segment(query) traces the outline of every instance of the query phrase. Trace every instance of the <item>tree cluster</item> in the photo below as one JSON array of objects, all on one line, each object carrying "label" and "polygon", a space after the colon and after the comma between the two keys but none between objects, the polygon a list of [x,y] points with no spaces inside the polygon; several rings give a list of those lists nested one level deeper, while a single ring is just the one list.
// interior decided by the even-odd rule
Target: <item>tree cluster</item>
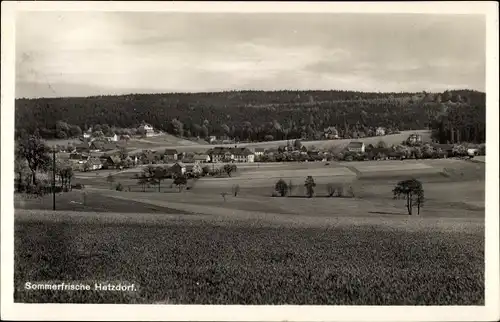
[{"label": "tree cluster", "polygon": [[[16,128],[18,133],[23,129],[32,134],[38,129],[44,138],[71,136],[79,132],[77,127],[86,129],[90,125],[98,132],[98,124],[108,124],[110,128],[136,128],[145,121],[159,129],[179,136],[207,138],[212,135],[232,138],[239,141],[264,141],[300,138],[315,139],[324,138],[324,129],[335,126],[340,137],[354,137],[356,133],[363,133],[368,136],[379,126],[390,129],[409,130],[431,127],[439,132],[440,141],[464,139],[479,141],[483,139],[484,127],[485,93],[470,91],[453,91],[441,93],[367,93],[343,91],[237,91],[233,92],[181,94],[137,94],[117,96],[101,96],[81,98],[16,99]],[[107,130],[104,125],[100,129],[105,135]]]}]

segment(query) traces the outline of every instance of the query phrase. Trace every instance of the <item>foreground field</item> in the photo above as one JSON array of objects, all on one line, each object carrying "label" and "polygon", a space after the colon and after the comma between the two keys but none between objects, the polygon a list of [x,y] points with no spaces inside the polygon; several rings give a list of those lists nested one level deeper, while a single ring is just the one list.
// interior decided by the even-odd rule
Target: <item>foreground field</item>
[{"label": "foreground field", "polygon": [[[75,191],[57,196],[59,213],[50,211],[50,196],[35,200],[18,200],[16,204],[15,239],[15,301],[22,302],[225,304],[438,305],[484,305],[484,164],[455,160],[414,160],[407,161],[267,164],[243,165],[232,179],[204,178],[190,184],[192,189],[180,192],[166,179],[158,193],[154,187],[147,192],[112,190],[104,174],[82,175],[75,179],[87,185],[88,201],[85,206],[72,202],[82,200],[83,191]],[[135,283],[138,291],[118,293],[90,291],[80,292],[28,291],[22,287],[26,281],[88,283]],[[426,195],[426,203],[420,216],[408,216],[402,200],[393,200],[391,190],[399,179],[415,177],[422,181]],[[341,182],[353,186],[355,198],[326,198],[326,183]],[[278,178],[294,181],[295,188],[289,197],[271,198],[272,187]],[[304,198],[303,183],[306,175],[313,175],[317,183],[315,198]],[[115,179],[127,187],[135,185],[132,172],[115,172]],[[235,183],[241,187],[239,195],[222,197],[221,192],[230,192]]]},{"label": "foreground field", "polygon": [[[383,220],[357,219],[306,221],[289,222],[278,220],[221,220],[204,216],[192,220],[180,215],[73,213],[53,214],[40,211],[17,211],[15,229],[15,302],[129,303],[238,304],[421,305],[484,305],[484,230],[482,221],[466,220],[391,219]],[[22,287],[26,281],[59,281],[90,284],[107,282],[118,283],[135,283],[137,292],[111,292],[81,291],[67,292],[26,290]]]}]

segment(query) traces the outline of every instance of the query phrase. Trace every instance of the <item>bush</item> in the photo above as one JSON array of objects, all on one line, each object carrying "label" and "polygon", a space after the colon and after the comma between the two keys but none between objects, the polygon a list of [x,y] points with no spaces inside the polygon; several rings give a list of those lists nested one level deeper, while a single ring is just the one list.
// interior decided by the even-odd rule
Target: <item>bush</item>
[{"label": "bush", "polygon": [[119,182],[116,186],[116,190],[118,191],[122,191],[124,190],[124,186],[120,183]]}]

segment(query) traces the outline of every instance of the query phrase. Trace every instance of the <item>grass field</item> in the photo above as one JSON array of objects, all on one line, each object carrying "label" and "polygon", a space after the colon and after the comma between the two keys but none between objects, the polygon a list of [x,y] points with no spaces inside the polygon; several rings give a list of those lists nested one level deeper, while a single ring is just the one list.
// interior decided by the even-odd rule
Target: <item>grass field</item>
[{"label": "grass field", "polygon": [[[449,159],[368,162],[254,164],[242,165],[235,177],[228,179],[206,178],[198,180],[190,191],[179,192],[165,179],[161,192],[117,191],[111,190],[104,171],[74,179],[87,185],[88,200],[85,207],[70,201],[81,200],[81,190],[58,196],[60,212],[52,213],[50,196],[38,200],[16,201],[15,266],[15,301],[22,302],[237,304],[287,304],[484,305],[484,164]],[[126,293],[26,291],[22,287],[25,281],[108,282],[136,283],[139,291]],[[420,216],[407,216],[403,201],[392,199],[392,189],[398,180],[414,176],[423,182],[427,200]],[[355,198],[327,198],[326,183],[341,182],[354,188]],[[270,197],[274,184],[279,178],[293,181],[295,187],[291,197]],[[315,198],[305,198],[303,183],[307,175],[313,175],[317,184]],[[115,173],[116,182],[134,185],[133,172]],[[222,198],[220,192],[229,192],[236,183],[242,188],[239,195]]]},{"label": "grass field", "polygon": [[[377,224],[362,219],[342,221],[318,227],[252,221],[217,221],[158,218],[158,215],[124,216],[117,214],[77,214],[78,219],[62,214],[54,221],[39,213],[18,215],[15,237],[15,302],[129,303],[214,304],[240,304],[431,305],[484,304],[484,236],[482,225],[467,221],[461,223],[445,221],[439,225],[431,221],[378,220]],[[27,291],[22,288],[25,281],[43,281],[87,283],[91,285],[96,282],[135,283],[137,292],[87,292]]]},{"label": "grass field", "polygon": [[[174,148],[181,152],[204,152],[211,148],[218,146],[234,147],[234,144],[218,144],[214,145],[208,144],[204,141],[196,142],[182,139],[169,135],[163,136],[132,140],[128,143],[128,147],[137,149],[138,152],[143,149],[160,150],[168,148]],[[383,141],[389,145],[398,144],[407,139],[410,134],[415,133],[421,134],[423,141],[430,142],[430,131],[426,130],[417,130],[415,131],[403,131],[398,134],[358,139],[367,145],[370,144],[376,145],[379,141]],[[354,139],[341,139],[337,140],[302,141],[303,145],[309,148],[313,146],[323,149],[338,148],[342,148],[352,141],[359,141]],[[280,141],[276,141],[249,143],[244,143],[236,144],[240,147],[247,147],[252,149],[257,148],[277,148],[288,143],[285,139]]]}]

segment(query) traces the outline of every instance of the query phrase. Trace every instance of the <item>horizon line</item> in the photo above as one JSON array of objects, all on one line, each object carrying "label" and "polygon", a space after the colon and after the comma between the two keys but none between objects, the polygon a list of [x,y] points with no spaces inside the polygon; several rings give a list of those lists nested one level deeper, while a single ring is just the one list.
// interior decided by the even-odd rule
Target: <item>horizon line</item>
[{"label": "horizon line", "polygon": [[276,90],[254,89],[239,89],[229,90],[207,91],[185,91],[163,92],[142,92],[133,93],[133,92],[118,94],[100,94],[81,96],[70,95],[68,96],[50,96],[28,97],[16,97],[15,100],[25,100],[48,99],[80,98],[112,97],[139,95],[174,95],[182,94],[186,95],[207,94],[220,93],[218,94],[240,92],[266,92],[270,93],[283,92],[347,92],[367,94],[410,94],[427,93],[432,94],[456,91],[468,91],[482,93],[486,94],[486,91],[469,88],[455,88],[453,89],[447,89],[443,91],[430,91],[426,90],[414,91],[368,91],[352,90],[330,89],[282,89]]}]

